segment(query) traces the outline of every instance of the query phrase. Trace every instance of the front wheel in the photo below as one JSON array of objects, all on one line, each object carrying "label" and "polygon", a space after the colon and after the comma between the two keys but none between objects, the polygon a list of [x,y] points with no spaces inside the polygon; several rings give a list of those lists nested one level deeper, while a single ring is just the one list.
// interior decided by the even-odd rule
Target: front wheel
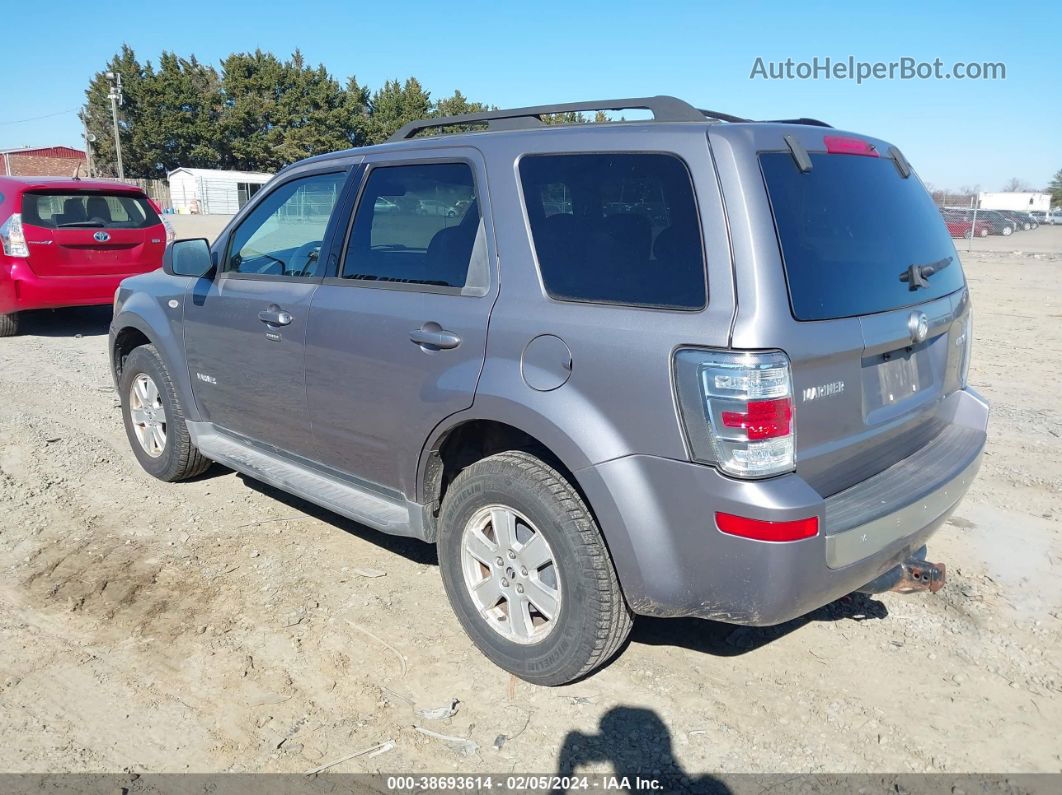
[{"label": "front wheel", "polygon": [[1007,236],[1011,235],[1013,231],[1011,227],[1008,226],[1003,228],[1002,232],[1003,236]]},{"label": "front wheel", "polygon": [[18,316],[15,312],[8,314],[0,314],[0,337],[15,336],[18,332]]},{"label": "front wheel", "polygon": [[986,237],[989,235],[989,231],[987,228],[983,228],[979,233],[980,238],[981,237]]},{"label": "front wheel", "polygon": [[582,677],[609,660],[629,634],[633,620],[621,591],[607,548],[591,514],[574,488],[558,471],[528,452],[508,451],[482,459],[461,472],[449,487],[440,514],[438,546],[440,569],[447,596],[462,626],[482,653],[503,669],[539,685],[562,685]]},{"label": "front wheel", "polygon": [[119,384],[123,418],[128,438],[134,454],[143,469],[160,480],[173,482],[196,476],[207,469],[211,462],[200,454],[192,442],[185,423],[183,407],[167,369],[153,344],[134,349],[124,362]]}]

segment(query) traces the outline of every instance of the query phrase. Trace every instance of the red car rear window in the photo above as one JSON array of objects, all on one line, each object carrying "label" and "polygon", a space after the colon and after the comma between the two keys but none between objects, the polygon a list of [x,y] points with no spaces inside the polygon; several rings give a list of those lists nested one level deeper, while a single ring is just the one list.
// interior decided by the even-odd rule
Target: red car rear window
[{"label": "red car rear window", "polygon": [[125,229],[136,229],[150,227],[161,223],[159,216],[150,205],[146,196],[131,194],[114,194],[83,192],[61,193],[27,193],[23,195],[22,218],[24,224],[53,229],[67,227]]}]

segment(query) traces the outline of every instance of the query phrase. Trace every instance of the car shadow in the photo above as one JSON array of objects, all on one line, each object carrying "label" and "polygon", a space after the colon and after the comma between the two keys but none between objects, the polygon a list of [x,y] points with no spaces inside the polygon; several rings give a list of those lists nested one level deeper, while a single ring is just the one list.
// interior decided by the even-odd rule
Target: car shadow
[{"label": "car shadow", "polygon": [[738,656],[763,647],[813,622],[878,620],[888,617],[888,611],[884,603],[867,594],[852,593],[802,616],[776,626],[762,627],[743,626],[696,618],[666,618],[638,617],[628,643],[676,646],[721,657]]},{"label": "car shadow", "polygon": [[[657,618],[638,615],[630,636],[624,645],[637,644],[680,647],[718,657],[738,656],[763,647],[813,622],[878,620],[888,617],[888,611],[884,603],[867,594],[852,593],[802,616],[779,625],[767,627],[750,627],[697,618]],[[248,487],[268,497],[390,552],[400,555],[413,562],[425,565],[438,565],[436,546],[411,538],[386,534],[349,519],[301,498],[244,475],[236,473]],[[216,464],[201,477],[206,478],[229,471]],[[612,660],[623,656],[621,650]]]},{"label": "car shadow", "polygon": [[91,337],[107,335],[112,317],[112,306],[73,307],[50,310],[32,310],[20,312],[18,317],[19,329],[19,336],[60,337]]},{"label": "car shadow", "polygon": [[[425,565],[437,565],[438,561],[435,545],[423,542],[417,539],[387,534],[346,518],[327,509],[237,472],[243,482],[250,488],[270,498],[283,503],[294,509],[375,545],[387,551],[400,555],[413,562]],[[210,472],[216,468],[212,466]]]},{"label": "car shadow", "polygon": [[[558,755],[556,776],[560,779],[576,777],[568,782],[575,791],[581,790],[580,776],[582,765],[610,763],[616,779],[608,782],[603,789],[620,792],[652,791],[702,793],[710,795],[727,795],[732,791],[722,780],[710,775],[690,776],[674,757],[672,736],[663,719],[652,709],[619,705],[610,709],[601,718],[597,733],[587,734],[574,729],[566,735]],[[556,787],[554,793],[568,791]],[[602,774],[595,774],[594,779],[602,779]]]}]

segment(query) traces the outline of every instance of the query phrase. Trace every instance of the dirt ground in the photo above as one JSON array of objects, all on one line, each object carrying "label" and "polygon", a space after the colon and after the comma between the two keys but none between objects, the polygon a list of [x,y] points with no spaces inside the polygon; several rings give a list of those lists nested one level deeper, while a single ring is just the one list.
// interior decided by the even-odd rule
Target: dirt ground
[{"label": "dirt ground", "polygon": [[[333,771],[497,772],[628,771],[698,774],[711,771],[1043,771],[1062,771],[1062,408],[1062,228],[1020,234],[996,251],[962,252],[974,296],[976,330],[972,381],[993,403],[990,448],[973,490],[930,547],[931,558],[948,563],[949,583],[939,595],[849,597],[780,628],[746,629],[695,620],[638,620],[629,646],[606,669],[573,686],[547,690],[516,681],[487,662],[466,639],[445,600],[432,547],[372,532],[223,469],[182,485],[161,484],[140,471],[128,449],[105,359],[108,308],[27,315],[22,336],[0,340],[0,771],[305,771],[381,743],[377,752],[340,763]],[[453,706],[457,714],[440,720],[417,712]]]}]

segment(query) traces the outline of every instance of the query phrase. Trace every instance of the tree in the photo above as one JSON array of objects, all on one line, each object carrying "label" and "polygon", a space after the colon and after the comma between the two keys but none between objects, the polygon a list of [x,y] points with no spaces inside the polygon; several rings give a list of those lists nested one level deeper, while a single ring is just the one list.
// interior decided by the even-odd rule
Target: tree
[{"label": "tree", "polygon": [[193,167],[213,167],[221,161],[223,148],[217,127],[221,111],[220,78],[216,70],[198,62],[194,56],[188,59],[163,51],[157,70],[151,70],[149,63],[143,82],[137,119],[130,132],[134,152],[138,153],[139,159],[135,164],[135,176],[164,178],[168,172],[180,166]]},{"label": "tree", "polygon": [[402,85],[396,79],[385,82],[384,86],[373,94],[369,104],[369,115],[366,127],[366,135],[368,143],[380,143],[386,140],[403,125],[409,122],[429,117],[433,110],[429,94],[414,77],[410,77]]},{"label": "tree", "polygon": [[1051,182],[1048,187],[1048,192],[1051,194],[1052,206],[1062,206],[1062,169],[1059,169],[1055,174]]},{"label": "tree", "polygon": [[1007,181],[1002,188],[1003,192],[1027,192],[1032,190],[1029,184],[1015,177]]}]

